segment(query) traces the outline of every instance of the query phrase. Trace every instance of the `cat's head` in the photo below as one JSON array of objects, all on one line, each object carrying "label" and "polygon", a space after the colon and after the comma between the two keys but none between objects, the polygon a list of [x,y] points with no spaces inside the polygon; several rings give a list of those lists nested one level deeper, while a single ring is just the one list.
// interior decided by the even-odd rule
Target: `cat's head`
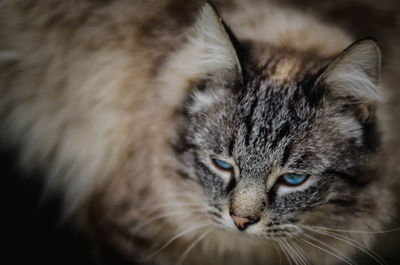
[{"label": "cat's head", "polygon": [[[385,218],[379,208],[380,176],[376,158],[380,150],[380,136],[376,122],[376,104],[379,100],[377,84],[380,67],[380,51],[375,41],[367,39],[356,42],[334,58],[315,58],[311,55],[273,47],[260,47],[259,44],[238,42],[210,5],[206,5],[196,25],[197,33],[191,40],[190,49],[197,50],[197,66],[199,76],[181,107],[180,121],[174,147],[180,166],[180,173],[187,177],[186,181],[201,187],[208,205],[210,218],[218,225],[233,232],[260,238],[300,237],[316,227],[371,230],[379,227],[379,218]],[[308,242],[314,240],[304,237]]]}]

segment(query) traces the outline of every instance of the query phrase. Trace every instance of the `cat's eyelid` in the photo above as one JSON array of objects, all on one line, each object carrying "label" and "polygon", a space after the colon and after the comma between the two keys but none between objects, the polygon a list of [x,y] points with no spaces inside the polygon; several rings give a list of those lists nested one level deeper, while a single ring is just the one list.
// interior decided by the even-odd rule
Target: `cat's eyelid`
[{"label": "cat's eyelid", "polygon": [[[240,173],[237,164],[232,157],[221,156],[210,154],[212,155],[208,155],[208,159],[211,170],[217,174],[221,176],[229,182],[232,177],[236,179],[239,175]],[[219,166],[215,164],[214,159],[215,159],[228,163],[232,166],[232,169],[227,169],[219,168]]]},{"label": "cat's eyelid", "polygon": [[274,186],[276,186],[276,189],[278,196],[282,196],[286,194],[292,193],[294,192],[303,191],[307,189],[315,183],[316,179],[314,175],[303,175],[307,177],[300,183],[296,185],[292,185],[284,183],[281,183],[281,177],[284,175],[280,175],[282,176],[278,177]]},{"label": "cat's eyelid", "polygon": [[[279,168],[270,174],[267,181],[267,190],[269,191],[277,187],[279,191],[280,187],[281,186],[285,186],[289,189],[295,190],[296,188],[305,184],[306,184],[313,175],[307,172],[301,170],[297,170],[285,167],[281,168]],[[286,174],[295,174],[306,175],[307,177],[304,183],[294,186],[286,185],[282,183],[278,183],[281,181],[281,177]]]},{"label": "cat's eyelid", "polygon": [[[218,161],[228,164],[232,166],[232,171],[236,166],[236,161],[235,163],[234,159],[223,156],[220,156],[210,155],[210,159],[215,165],[217,162]],[[229,170],[227,169],[221,168],[224,170]],[[217,166],[218,168],[218,165]]]},{"label": "cat's eyelid", "polygon": [[234,170],[234,166],[230,163],[222,159],[218,158],[211,158],[211,160],[214,166],[218,169],[225,171],[232,171]]},{"label": "cat's eyelid", "polygon": [[298,173],[287,173],[280,176],[277,181],[277,184],[284,185],[290,187],[297,187],[306,183],[310,175]]}]

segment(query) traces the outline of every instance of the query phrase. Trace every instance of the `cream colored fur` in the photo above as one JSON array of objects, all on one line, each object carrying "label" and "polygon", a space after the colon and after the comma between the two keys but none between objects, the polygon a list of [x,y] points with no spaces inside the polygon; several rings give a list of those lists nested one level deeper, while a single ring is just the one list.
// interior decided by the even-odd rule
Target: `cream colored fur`
[{"label": "cream colored fur", "polygon": [[346,32],[339,28],[325,23],[309,13],[302,13],[290,8],[272,4],[268,1],[259,1],[256,5],[246,3],[246,1],[234,0],[238,7],[233,11],[226,12],[222,11],[222,15],[226,21],[231,27],[239,38],[261,41],[272,44],[277,47],[286,47],[301,51],[312,51],[322,56],[331,56],[336,54],[351,44],[352,40]]}]

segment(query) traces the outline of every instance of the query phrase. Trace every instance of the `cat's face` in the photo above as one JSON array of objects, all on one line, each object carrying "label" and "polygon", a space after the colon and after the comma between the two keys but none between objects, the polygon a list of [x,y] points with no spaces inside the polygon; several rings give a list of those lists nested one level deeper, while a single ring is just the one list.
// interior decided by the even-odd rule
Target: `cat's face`
[{"label": "cat's face", "polygon": [[[363,122],[354,109],[329,98],[326,91],[315,95],[307,95],[309,90],[325,90],[316,84],[299,81],[288,84],[274,84],[266,80],[254,79],[245,84],[229,84],[221,85],[211,82],[202,83],[201,89],[196,89],[187,103],[182,134],[185,140],[184,163],[203,188],[205,197],[212,209],[213,219],[226,228],[265,238],[293,234],[297,234],[310,218],[321,210],[330,224],[337,224],[358,212],[362,212],[374,201],[370,199],[359,198],[358,193],[369,180],[369,169],[366,164],[367,157],[375,151],[377,134],[372,124]],[[327,225],[324,220],[313,225]]]},{"label": "cat's face", "polygon": [[331,227],[354,227],[363,219],[367,220],[375,206],[375,199],[369,192],[370,183],[377,178],[373,158],[379,148],[379,135],[375,123],[373,103],[376,99],[374,88],[379,67],[379,51],[373,41],[367,40],[354,45],[331,63],[316,63],[311,68],[305,60],[289,66],[293,53],[258,67],[257,54],[247,53],[240,66],[231,68],[236,75],[211,72],[206,74],[192,90],[182,108],[182,114],[176,151],[186,174],[204,189],[204,199],[208,204],[210,217],[219,225],[229,230],[261,238],[275,238],[283,236],[296,236],[312,226]]}]

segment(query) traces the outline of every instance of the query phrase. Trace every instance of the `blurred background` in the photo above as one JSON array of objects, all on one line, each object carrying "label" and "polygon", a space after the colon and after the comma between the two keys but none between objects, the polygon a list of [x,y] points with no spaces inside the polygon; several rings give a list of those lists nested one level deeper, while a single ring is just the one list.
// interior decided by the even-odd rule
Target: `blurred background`
[{"label": "blurred background", "polygon": [[[28,264],[32,263],[45,264],[101,264],[86,238],[76,229],[68,223],[59,223],[60,201],[58,197],[54,196],[45,200],[41,195],[42,190],[39,176],[32,176],[22,175],[16,163],[15,157],[18,150],[6,150],[2,148],[0,154],[0,208],[1,216],[0,235],[2,264]],[[395,193],[400,195],[400,164],[400,134],[400,0],[326,0],[322,1],[312,0],[272,0],[280,4],[298,8],[307,12],[312,12],[326,21],[341,26],[349,31],[356,38],[373,37],[377,40],[383,51],[382,79],[386,82],[390,96],[385,104],[392,114],[389,118],[392,125],[393,135],[390,154],[393,161],[392,172],[393,178],[398,179],[397,184],[392,187]],[[400,264],[400,230],[392,232],[380,234],[373,249],[391,265]],[[370,257],[361,253],[357,258],[358,264],[379,264]],[[400,219],[398,213],[393,213],[397,216],[388,229],[400,228]],[[31,175],[41,175],[41,172],[32,172]],[[400,203],[396,206],[400,211]]]}]

